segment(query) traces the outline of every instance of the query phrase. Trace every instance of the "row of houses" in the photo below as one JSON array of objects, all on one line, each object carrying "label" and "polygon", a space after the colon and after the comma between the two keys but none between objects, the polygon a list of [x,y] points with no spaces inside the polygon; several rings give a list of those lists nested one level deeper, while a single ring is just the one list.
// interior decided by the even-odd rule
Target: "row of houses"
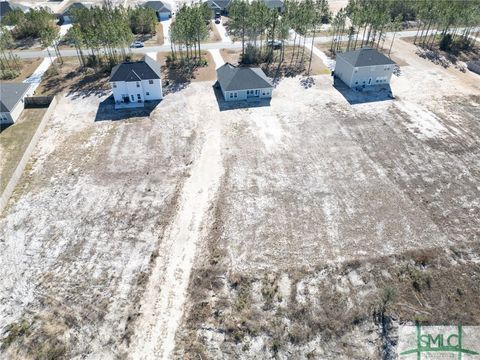
[{"label": "row of houses", "polygon": [[[142,61],[126,62],[117,65],[112,69],[109,81],[111,85],[116,108],[143,107],[145,102],[162,100],[163,96],[160,65],[152,58],[146,56]],[[376,85],[384,85],[389,84],[393,73],[395,64],[391,59],[374,49],[367,47],[361,49],[337,54],[334,76],[340,79],[348,86],[353,89],[360,89]],[[268,99],[272,97],[274,88],[271,81],[260,68],[240,67],[227,63],[217,69],[217,85],[225,101],[243,101],[253,99]],[[23,83],[12,83],[0,82],[0,124],[16,122],[24,107],[24,102],[29,90],[29,84]]]},{"label": "row of houses", "polygon": [[[164,21],[170,19],[173,14],[172,7],[168,2],[160,1],[148,1],[141,5],[150,8],[154,10],[159,21]],[[71,23],[71,15],[73,10],[79,8],[90,8],[96,5],[94,2],[75,2],[67,7],[59,17],[61,23]],[[208,5],[212,10],[212,14],[228,15],[228,7],[230,4],[231,0],[207,0]],[[269,9],[275,9],[283,13],[284,5],[283,0],[262,0]]]},{"label": "row of houses", "polygon": [[[143,106],[145,101],[154,100],[159,100],[163,98],[160,67],[156,61],[147,56],[142,61],[132,62],[125,62],[114,67],[111,74],[110,81],[115,102],[117,108]],[[359,89],[375,85],[382,85],[389,84],[395,64],[392,60],[373,48],[366,47],[358,50],[338,54],[334,75],[351,88]],[[251,99],[266,99],[272,97],[273,89],[272,83],[260,68],[240,67],[227,63],[217,69],[217,84],[225,101],[239,101]]]},{"label": "row of houses", "polygon": [[[148,56],[145,56],[143,60],[134,62],[125,62],[115,66],[112,70],[109,81],[111,85],[116,108],[143,107],[145,102],[162,100],[163,96],[161,81],[161,70],[159,64]],[[271,98],[273,90],[273,86],[271,82],[260,68],[237,67],[229,63],[227,63],[217,69],[217,83],[225,101],[237,101],[251,99],[264,99]]]}]

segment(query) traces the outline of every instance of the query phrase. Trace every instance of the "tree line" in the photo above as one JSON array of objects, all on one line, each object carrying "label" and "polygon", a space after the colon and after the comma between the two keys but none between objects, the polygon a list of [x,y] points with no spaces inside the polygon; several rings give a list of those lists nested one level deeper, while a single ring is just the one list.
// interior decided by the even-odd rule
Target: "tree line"
[{"label": "tree line", "polygon": [[19,62],[18,57],[11,53],[12,48],[14,43],[12,35],[4,25],[0,25],[0,71],[1,75],[0,76],[1,80],[8,80],[16,78],[20,72],[20,66]]},{"label": "tree line", "polygon": [[182,62],[194,62],[199,64],[202,62],[201,53],[201,42],[208,38],[209,34],[209,25],[212,12],[207,3],[195,4],[189,6],[183,5],[176,13],[175,19],[170,28],[170,35],[172,56],[172,60],[176,61],[179,57]]},{"label": "tree line", "polygon": [[49,27],[54,26],[55,16],[46,8],[33,9],[33,8],[24,13],[23,10],[15,9],[5,15],[2,19],[2,24],[6,25],[13,26],[12,34],[15,39],[35,38],[39,38],[42,31]]},{"label": "tree line", "polygon": [[[292,0],[286,0],[281,11],[277,9],[269,9],[263,1],[257,0],[250,2],[246,0],[232,0],[228,8],[229,18],[226,26],[230,36],[240,39],[242,43],[241,62],[246,64],[272,61],[274,48],[281,48],[280,63],[285,60],[285,41],[290,37],[290,28],[294,31],[294,39],[290,64],[304,63],[305,57],[305,46],[307,37],[311,37],[312,47],[321,25],[329,22],[331,16],[327,0],[306,0],[302,1]],[[311,66],[311,55],[310,53],[309,71]],[[278,41],[281,45],[277,46]]]},{"label": "tree line", "polygon": [[455,50],[464,50],[473,47],[479,34],[480,20],[480,0],[459,0],[455,1],[435,0],[419,0],[416,5],[417,15],[420,25],[414,39],[414,43],[422,46],[431,47],[435,45],[435,41],[439,40],[440,49],[448,51]]},{"label": "tree line", "polygon": [[75,47],[81,66],[93,66],[102,65],[105,61],[110,67],[127,58],[127,50],[134,38],[132,30],[130,26],[130,19],[128,9],[121,7],[93,7],[91,8],[81,8],[73,9],[71,15],[73,24],[67,33],[66,37]]},{"label": "tree line", "polygon": [[337,13],[332,22],[332,29],[333,35],[331,45],[331,52],[355,50],[357,47],[370,46],[377,48],[384,44],[387,32],[394,32],[389,48],[392,47],[396,32],[402,29],[404,21],[415,21],[418,30],[414,39],[415,44],[434,46],[434,40],[438,40],[437,33],[439,33],[441,38],[440,42],[446,38],[460,39],[470,46],[474,46],[475,40],[471,35],[480,24],[480,0],[349,0],[348,5]]}]

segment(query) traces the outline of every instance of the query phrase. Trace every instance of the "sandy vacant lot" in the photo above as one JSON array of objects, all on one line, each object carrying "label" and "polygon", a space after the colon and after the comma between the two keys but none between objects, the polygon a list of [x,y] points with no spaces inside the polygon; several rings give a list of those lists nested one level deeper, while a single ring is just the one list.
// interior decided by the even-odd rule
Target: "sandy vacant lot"
[{"label": "sandy vacant lot", "polygon": [[[480,89],[472,74],[455,73],[412,57],[392,86],[398,99],[352,105],[331,84],[330,76],[316,76],[310,88],[297,78],[284,79],[277,87],[270,105],[258,103],[249,108],[226,109],[218,104],[210,82],[197,82],[167,96],[149,115],[135,114],[121,120],[109,120],[103,97],[62,97],[27,171],[0,221],[0,331],[4,339],[1,352],[6,358],[100,358],[105,359],[204,358],[376,358],[391,352],[396,325],[405,321],[478,323],[479,269],[480,208],[478,180],[480,176]],[[408,45],[399,56],[411,56]]]}]

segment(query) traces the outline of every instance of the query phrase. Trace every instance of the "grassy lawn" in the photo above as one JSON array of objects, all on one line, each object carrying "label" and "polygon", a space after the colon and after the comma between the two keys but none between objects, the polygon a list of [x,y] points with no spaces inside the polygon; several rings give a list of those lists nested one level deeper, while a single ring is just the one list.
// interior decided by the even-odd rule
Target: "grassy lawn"
[{"label": "grassy lawn", "polygon": [[4,190],[8,182],[36,130],[43,116],[47,109],[43,108],[41,109],[25,109],[17,122],[0,132],[0,151],[3,155],[0,159],[0,194]]}]

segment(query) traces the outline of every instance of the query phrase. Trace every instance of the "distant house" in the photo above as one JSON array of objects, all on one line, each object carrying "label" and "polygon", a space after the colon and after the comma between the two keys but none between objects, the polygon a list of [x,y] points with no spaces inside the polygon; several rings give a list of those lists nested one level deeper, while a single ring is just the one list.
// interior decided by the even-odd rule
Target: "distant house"
[{"label": "distant house", "polygon": [[227,63],[217,69],[217,77],[219,86],[226,101],[244,100],[254,98],[271,98],[273,89],[271,82],[260,68],[237,67],[229,63]]},{"label": "distant house", "polygon": [[208,0],[207,2],[209,6],[212,10],[213,14],[219,13],[222,15],[228,15],[228,7],[231,1],[232,0]]},{"label": "distant house", "polygon": [[8,124],[16,122],[18,118],[22,112],[24,108],[24,100],[31,85],[27,83],[12,83],[0,82],[0,124]]},{"label": "distant house", "polygon": [[70,24],[72,21],[72,15],[75,9],[89,9],[93,7],[94,5],[90,3],[85,3],[75,2],[66,8],[63,13],[59,16],[60,23],[63,24]]},{"label": "distant house", "polygon": [[145,56],[144,60],[135,62],[125,62],[115,66],[112,70],[109,82],[112,87],[113,94],[117,108],[126,107],[143,107],[145,102],[159,100],[163,98],[162,90],[160,65],[148,56]]},{"label": "distant house", "polygon": [[334,75],[342,80],[345,84],[351,88],[361,88],[374,85],[389,84],[396,63],[381,53],[374,49],[369,47],[364,48],[337,54]]},{"label": "distant house", "polygon": [[8,1],[0,1],[0,20],[1,22],[2,18],[10,12],[16,9],[23,10],[21,11],[25,12],[28,10],[28,7],[18,4],[14,4]]},{"label": "distant house", "polygon": [[279,12],[283,12],[284,8],[284,4],[283,0],[263,0],[268,9],[272,10],[275,9],[279,11]]},{"label": "distant house", "polygon": [[172,15],[172,10],[170,5],[161,1],[149,1],[144,4],[144,7],[150,8],[154,10],[156,14],[159,21],[162,21],[170,19]]}]

